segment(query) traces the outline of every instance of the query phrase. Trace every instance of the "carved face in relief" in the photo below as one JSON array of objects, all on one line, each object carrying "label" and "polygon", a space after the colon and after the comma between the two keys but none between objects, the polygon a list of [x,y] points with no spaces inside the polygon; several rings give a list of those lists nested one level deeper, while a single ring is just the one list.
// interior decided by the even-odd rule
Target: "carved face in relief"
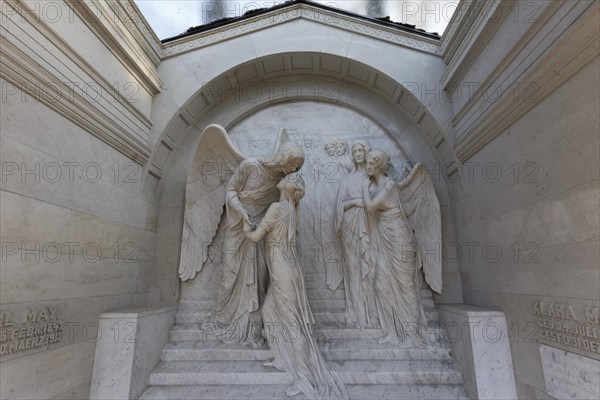
[{"label": "carved face in relief", "polygon": [[305,190],[305,184],[303,179],[301,176],[294,174],[289,174],[278,183],[277,187],[287,200],[290,200],[296,202],[300,200],[304,196]]},{"label": "carved face in relief", "polygon": [[296,157],[292,157],[282,166],[282,170],[285,175],[289,175],[290,174],[299,171],[303,165],[304,161],[304,158]]},{"label": "carved face in relief", "polygon": [[376,163],[373,158],[369,157],[371,158],[367,158],[366,163],[366,170],[368,175],[371,176],[375,176],[377,172],[377,167]]},{"label": "carved face in relief", "polygon": [[366,170],[368,175],[373,177],[386,174],[387,170],[390,160],[388,155],[382,151],[376,150],[372,150],[366,157]]},{"label": "carved face in relief", "polygon": [[325,145],[325,150],[328,156],[334,156],[336,153],[335,144],[332,142],[330,142]]},{"label": "carved face in relief", "polygon": [[341,140],[335,142],[335,152],[337,156],[342,156],[346,154],[348,149],[348,146],[346,142]]},{"label": "carved face in relief", "polygon": [[275,167],[277,171],[281,171],[285,175],[298,171],[304,163],[305,159],[303,148],[292,143],[284,143],[281,147],[277,154],[275,155],[271,165]]},{"label": "carved face in relief", "polygon": [[366,159],[366,154],[365,149],[361,146],[353,146],[352,155],[355,162],[355,163],[360,164],[364,163]]}]

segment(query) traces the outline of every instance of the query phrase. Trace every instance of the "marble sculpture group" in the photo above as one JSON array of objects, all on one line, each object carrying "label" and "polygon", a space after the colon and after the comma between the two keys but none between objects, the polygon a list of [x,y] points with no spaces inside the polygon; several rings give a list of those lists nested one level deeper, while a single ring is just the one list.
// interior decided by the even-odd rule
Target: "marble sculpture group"
[{"label": "marble sculpture group", "polygon": [[441,242],[441,220],[439,203],[430,177],[424,164],[416,164],[405,179],[397,181],[388,173],[393,167],[386,152],[374,149],[364,140],[358,140],[349,147],[344,139],[325,143],[323,156],[335,159],[340,179],[326,187],[308,187],[299,172],[305,161],[303,149],[291,141],[284,129],[280,130],[272,157],[260,158],[246,157],[237,150],[221,125],[210,125],[202,133],[186,186],[185,213],[179,273],[181,280],[193,279],[207,261],[206,246],[213,241],[219,229],[224,229],[225,258],[211,325],[216,336],[224,343],[248,344],[258,348],[267,342],[276,357],[263,364],[285,371],[292,384],[285,393],[291,396],[301,393],[312,399],[346,399],[348,395],[339,375],[329,368],[319,350],[312,329],[315,324],[308,300],[298,250],[298,237],[303,220],[299,205],[307,192],[318,199],[319,228],[314,233],[321,243],[334,243],[341,251],[340,263],[325,263],[326,284],[331,291],[343,286],[346,300],[346,324],[360,328],[380,328],[383,334],[378,341],[404,347],[428,347],[427,322],[420,297],[422,268],[426,283],[436,292],[441,292],[441,256],[421,249],[439,249]]}]

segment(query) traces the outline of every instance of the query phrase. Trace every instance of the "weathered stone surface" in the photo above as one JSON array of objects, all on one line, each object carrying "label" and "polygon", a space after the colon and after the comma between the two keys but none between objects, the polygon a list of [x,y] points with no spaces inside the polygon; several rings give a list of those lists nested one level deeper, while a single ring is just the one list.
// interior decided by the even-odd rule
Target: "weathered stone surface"
[{"label": "weathered stone surface", "polygon": [[600,397],[600,361],[585,357],[548,346],[544,345],[540,345],[540,352],[545,381],[548,394],[556,398],[567,399],[595,399]]}]

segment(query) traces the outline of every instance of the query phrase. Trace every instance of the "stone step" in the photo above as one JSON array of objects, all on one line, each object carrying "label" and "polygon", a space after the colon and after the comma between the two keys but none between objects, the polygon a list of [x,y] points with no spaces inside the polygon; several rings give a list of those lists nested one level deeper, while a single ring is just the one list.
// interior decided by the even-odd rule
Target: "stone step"
[{"label": "stone step", "polygon": [[[312,310],[316,323],[327,324],[333,323],[341,326],[345,326],[345,314],[343,309],[337,309],[339,310],[329,311]],[[212,313],[209,311],[201,311],[197,312],[178,312],[176,315],[176,324],[189,323],[204,323],[210,321]],[[434,307],[425,307],[425,314],[427,319],[430,323],[438,320],[438,314]]]},{"label": "stone step", "polygon": [[208,311],[203,311],[199,312],[192,312],[186,313],[178,312],[176,315],[176,324],[187,323],[204,323],[210,321],[212,313]]},{"label": "stone step", "polygon": [[[332,291],[327,289],[326,290],[318,289],[319,290],[311,289],[307,289],[307,297],[310,302],[319,301],[334,301],[345,306],[345,292],[341,290]],[[212,310],[215,301],[189,301],[187,302],[181,302],[179,306],[179,312],[191,312],[195,310]],[[421,296],[424,307],[428,307],[433,306],[433,298],[430,290],[429,292],[422,292],[422,296]]]},{"label": "stone step", "polygon": [[309,299],[309,303],[313,312],[324,311],[337,311],[342,312],[345,310],[346,304],[345,300],[323,300]]},{"label": "stone step", "polygon": [[[263,366],[261,361],[174,361],[159,363],[150,376],[150,385],[283,385],[290,382],[285,372],[273,368]],[[459,371],[452,361],[444,360],[378,361],[345,361],[328,361],[331,368],[339,373],[344,383],[361,385],[396,384],[462,384],[462,378]]]},{"label": "stone step", "polygon": [[330,299],[345,300],[345,290],[337,290],[333,291],[328,289],[316,289],[312,288],[310,289],[306,289],[308,299]]},{"label": "stone step", "polygon": [[[346,304],[345,300],[319,300],[309,299],[309,303],[313,312],[327,312],[325,311],[334,312],[341,312],[345,311]],[[422,304],[424,308],[430,308],[434,307],[433,299],[422,299]]]},{"label": "stone step", "polygon": [[[316,290],[308,289],[307,294],[311,307],[313,307],[313,311],[317,310],[329,311],[341,309],[345,309],[345,293],[343,290],[331,291]],[[214,306],[214,301],[186,301],[179,304],[179,313],[207,312],[211,312]],[[434,307],[433,299],[431,295],[431,290],[428,295],[423,291],[422,300],[423,307]]]},{"label": "stone step", "polygon": [[[382,329],[368,329],[366,328],[361,330],[353,327],[334,323],[330,324],[325,324],[317,325],[315,331],[317,336],[317,340],[321,341],[325,341],[333,339],[351,338],[360,339],[370,339],[382,336]],[[203,324],[177,324],[171,329],[170,336],[170,341],[185,341],[206,340],[212,336],[210,329],[203,329]]]},{"label": "stone step", "polygon": [[[317,323],[336,323],[342,325],[345,323],[345,313],[340,311],[335,311],[333,312],[313,312],[314,318]],[[434,307],[425,307],[425,315],[428,321],[437,323],[438,319],[438,314]]]},{"label": "stone step", "polygon": [[[446,342],[441,341],[427,348],[410,348],[404,349],[388,344],[380,344],[374,339],[337,339],[329,342],[319,342],[319,347],[324,357],[329,360],[451,360],[451,353]],[[191,341],[169,342],[163,349],[161,355],[161,361],[209,361],[228,360],[249,361],[266,360],[273,357],[272,350],[266,345],[256,350],[249,345],[225,344],[215,339],[208,339],[204,341]]]},{"label": "stone step", "polygon": [[[307,290],[315,288],[327,288],[326,283],[326,278],[324,273],[316,272],[303,272],[304,282],[305,280]],[[433,292],[427,285],[421,287],[422,294],[431,297]],[[338,289],[343,291],[344,285],[342,281]],[[315,287],[311,286],[315,283]]]},{"label": "stone step", "polygon": [[[334,291],[324,287],[323,288],[307,287],[307,297],[310,299],[334,299],[345,300],[345,292],[342,288]],[[421,299],[429,299],[433,298],[433,294],[431,290],[427,289],[421,289]]]},{"label": "stone step", "polygon": [[[341,339],[375,339],[381,337],[383,334],[380,328],[370,328],[358,329],[354,327],[336,323],[330,323],[326,324],[317,324],[314,331],[318,342],[323,342]],[[173,326],[170,332],[170,341],[174,342],[187,341],[208,341],[214,339],[210,324],[207,325],[194,323],[181,323]],[[430,331],[435,334],[434,339],[436,340],[443,337],[441,329],[435,324],[431,322]]]},{"label": "stone step", "polygon": [[[163,400],[167,399],[188,400],[279,400],[288,398],[285,393],[285,389],[289,386],[285,385],[233,385],[229,386],[217,385],[171,386],[151,386],[141,395],[140,400]],[[463,400],[468,400],[469,396],[462,385],[346,385],[350,400],[446,400],[450,399]],[[292,398],[296,400],[304,400],[305,396],[299,395]]]}]

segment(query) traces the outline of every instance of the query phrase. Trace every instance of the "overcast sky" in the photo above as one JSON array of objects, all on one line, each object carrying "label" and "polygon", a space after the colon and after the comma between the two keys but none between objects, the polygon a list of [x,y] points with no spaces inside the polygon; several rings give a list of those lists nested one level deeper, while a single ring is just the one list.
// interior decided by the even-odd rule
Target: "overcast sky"
[{"label": "overcast sky", "polygon": [[[266,7],[270,7],[284,1],[248,0],[134,0],[160,39],[172,37],[184,32],[189,27],[201,25],[220,18],[238,16],[249,10]],[[315,2],[369,16],[390,16],[393,21],[409,23],[429,32],[443,33],[457,5],[460,0],[345,0],[339,1],[319,0]]]}]

